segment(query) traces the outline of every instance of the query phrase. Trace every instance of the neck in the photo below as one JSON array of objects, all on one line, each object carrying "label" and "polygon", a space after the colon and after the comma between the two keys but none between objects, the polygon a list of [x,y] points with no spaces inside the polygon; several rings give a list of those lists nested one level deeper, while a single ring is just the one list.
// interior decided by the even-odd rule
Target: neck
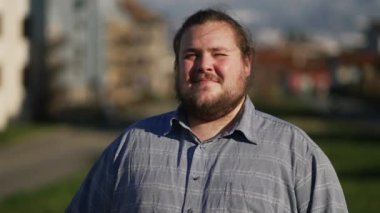
[{"label": "neck", "polygon": [[188,124],[191,129],[196,136],[201,140],[199,141],[204,141],[209,139],[215,136],[221,132],[224,129],[232,122],[239,112],[244,102],[245,98],[243,98],[235,108],[231,111],[225,115],[217,119],[209,121],[207,120],[203,120],[194,116],[190,114],[188,114]]}]

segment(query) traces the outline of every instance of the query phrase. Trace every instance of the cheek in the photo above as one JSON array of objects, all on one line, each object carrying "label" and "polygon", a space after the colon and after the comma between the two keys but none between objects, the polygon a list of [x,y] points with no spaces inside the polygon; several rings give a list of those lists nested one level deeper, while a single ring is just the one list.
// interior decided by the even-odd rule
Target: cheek
[{"label": "cheek", "polygon": [[220,61],[214,65],[214,68],[217,75],[223,78],[227,75],[228,75],[229,70],[233,69],[233,65],[232,67],[231,64],[226,61]]},{"label": "cheek", "polygon": [[181,64],[180,62],[178,69],[178,73],[177,78],[182,85],[183,83],[188,81],[189,79],[191,67],[192,66],[188,63],[186,63],[182,62]]},{"label": "cheek", "polygon": [[237,63],[222,63],[224,64],[219,64],[219,66],[215,69],[217,73],[220,77],[224,79],[226,84],[236,85],[243,82],[248,77],[246,76],[250,74],[244,70],[244,67]]},{"label": "cheek", "polygon": [[185,61],[181,63],[180,68],[180,78],[186,80],[188,80],[190,75],[190,73],[192,70],[194,66],[194,63],[190,61]]}]

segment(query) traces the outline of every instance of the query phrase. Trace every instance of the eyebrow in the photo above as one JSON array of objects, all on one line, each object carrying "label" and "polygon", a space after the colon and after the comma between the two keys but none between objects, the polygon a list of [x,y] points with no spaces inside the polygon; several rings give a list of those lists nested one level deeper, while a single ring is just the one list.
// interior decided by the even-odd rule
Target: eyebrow
[{"label": "eyebrow", "polygon": [[182,51],[183,53],[190,52],[199,52],[200,50],[196,48],[188,48]]},{"label": "eyebrow", "polygon": [[226,51],[227,52],[232,50],[233,49],[229,49],[224,47],[213,47],[215,48],[211,48],[211,50],[212,52],[217,51]]},{"label": "eyebrow", "polygon": [[[227,52],[235,50],[232,47],[231,49],[223,47],[214,47],[207,49],[212,52],[219,51],[225,51]],[[188,48],[183,51],[184,53],[189,52],[200,52],[200,49],[198,48],[190,48],[192,47]]]}]

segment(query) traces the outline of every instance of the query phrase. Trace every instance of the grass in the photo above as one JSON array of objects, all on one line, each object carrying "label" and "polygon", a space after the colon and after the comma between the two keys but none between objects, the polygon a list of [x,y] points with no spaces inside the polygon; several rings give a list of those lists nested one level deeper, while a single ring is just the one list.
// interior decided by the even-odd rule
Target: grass
[{"label": "grass", "polygon": [[18,213],[22,212],[35,213],[50,213],[61,212],[65,209],[75,193],[84,177],[85,173],[81,172],[65,179],[49,185],[35,191],[21,192],[7,198],[0,203],[0,212],[5,213]]},{"label": "grass", "polygon": [[[29,135],[34,134],[42,132],[47,131],[51,128],[52,128],[52,125],[44,123],[24,123],[20,122],[18,123],[14,123],[7,127],[7,129],[3,131],[0,131],[0,146],[11,143],[23,138],[24,137],[31,136]],[[56,126],[58,125],[53,125]]]},{"label": "grass", "polygon": [[378,213],[380,208],[380,202],[379,204],[380,194],[380,182],[379,178],[375,179],[366,180],[366,179],[361,180],[355,179],[351,179],[341,178],[341,183],[345,192],[346,200],[348,207],[350,213]]},{"label": "grass", "polygon": [[357,178],[363,179],[368,178],[380,177],[380,140],[377,144],[371,141],[351,141],[329,140],[321,140],[318,143],[328,156],[332,162],[338,173],[342,175],[342,177]]},{"label": "grass", "polygon": [[380,208],[380,154],[380,141],[375,143],[372,141],[359,141],[355,140],[349,141],[333,140],[319,140],[318,143],[328,156],[333,164],[339,176],[345,194],[348,207],[351,213],[359,212],[373,213],[378,212]]}]

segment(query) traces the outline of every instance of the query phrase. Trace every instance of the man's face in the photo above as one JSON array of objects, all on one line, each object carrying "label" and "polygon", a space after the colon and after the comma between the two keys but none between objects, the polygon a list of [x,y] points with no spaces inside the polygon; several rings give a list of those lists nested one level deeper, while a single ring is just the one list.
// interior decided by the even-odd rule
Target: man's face
[{"label": "man's face", "polygon": [[245,96],[248,79],[250,72],[250,59],[247,57],[243,57],[237,44],[236,37],[233,30],[227,23],[223,22],[210,21],[204,24],[193,26],[186,30],[181,39],[178,61],[176,81],[177,95],[188,113],[201,119],[206,120],[211,120],[219,118],[227,114],[237,106]]}]

